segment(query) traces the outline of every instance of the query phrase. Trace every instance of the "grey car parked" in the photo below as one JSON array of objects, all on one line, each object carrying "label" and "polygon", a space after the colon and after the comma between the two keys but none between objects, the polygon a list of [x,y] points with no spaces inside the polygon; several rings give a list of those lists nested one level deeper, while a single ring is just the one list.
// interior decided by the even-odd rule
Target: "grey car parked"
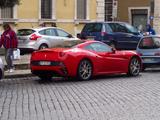
[{"label": "grey car parked", "polygon": [[28,51],[28,50],[30,51],[42,49],[47,48],[51,48],[56,46],[59,45],[63,44],[64,41],[68,41],[79,40],[78,38],[74,37],[70,34],[62,29],[55,27],[42,27],[44,28],[40,28],[32,29],[33,28],[27,29],[21,29],[17,30],[18,44],[18,49],[19,47],[21,51]]},{"label": "grey car parked", "polygon": [[145,70],[145,68],[150,67],[160,67],[160,37],[158,36],[148,36],[144,37],[140,40],[138,45],[137,47],[137,51],[141,57],[142,59],[143,66],[143,70]]}]

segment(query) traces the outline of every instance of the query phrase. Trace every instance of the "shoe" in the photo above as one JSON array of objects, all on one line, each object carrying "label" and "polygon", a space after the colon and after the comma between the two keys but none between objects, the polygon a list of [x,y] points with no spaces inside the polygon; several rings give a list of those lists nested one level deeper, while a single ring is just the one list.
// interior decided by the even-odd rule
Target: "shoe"
[{"label": "shoe", "polygon": [[14,71],[14,69],[9,69],[9,73],[15,72]]}]

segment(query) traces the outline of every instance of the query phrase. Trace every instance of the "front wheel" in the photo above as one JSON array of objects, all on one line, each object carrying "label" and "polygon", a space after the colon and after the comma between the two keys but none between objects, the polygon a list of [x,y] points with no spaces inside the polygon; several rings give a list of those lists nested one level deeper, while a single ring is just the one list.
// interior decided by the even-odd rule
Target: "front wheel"
[{"label": "front wheel", "polygon": [[79,65],[78,68],[77,75],[79,80],[89,80],[91,78],[92,74],[93,67],[92,66],[91,62],[88,60],[82,60]]},{"label": "front wheel", "polygon": [[133,57],[130,61],[128,72],[128,75],[131,76],[138,76],[140,72],[141,66],[140,60],[136,57]]}]

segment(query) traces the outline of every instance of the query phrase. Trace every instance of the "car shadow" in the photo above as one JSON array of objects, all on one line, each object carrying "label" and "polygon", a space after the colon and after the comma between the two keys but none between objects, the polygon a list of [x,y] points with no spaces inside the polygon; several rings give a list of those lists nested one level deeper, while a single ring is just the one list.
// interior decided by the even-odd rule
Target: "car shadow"
[{"label": "car shadow", "polygon": [[89,80],[79,80],[75,78],[66,78],[58,77],[54,78],[54,77],[50,80],[43,80],[39,79],[36,81],[40,84],[56,84],[71,83],[86,83],[96,81],[107,81],[105,80],[111,81],[123,79],[124,81],[125,79],[128,80],[130,78],[137,78],[141,77],[141,74],[137,76],[128,76],[125,74],[119,74],[115,75],[106,75],[96,76],[92,78]]},{"label": "car shadow", "polygon": [[147,73],[155,73],[160,72],[160,68],[158,69],[148,69],[142,72]]}]

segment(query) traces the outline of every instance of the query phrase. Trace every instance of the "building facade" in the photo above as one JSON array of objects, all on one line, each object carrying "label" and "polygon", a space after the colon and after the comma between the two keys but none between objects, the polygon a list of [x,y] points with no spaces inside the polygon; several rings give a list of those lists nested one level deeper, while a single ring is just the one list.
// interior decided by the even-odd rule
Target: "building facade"
[{"label": "building facade", "polygon": [[60,27],[73,34],[74,35],[79,32],[80,32],[84,24],[88,22],[95,21],[103,21],[104,19],[104,0],[22,0],[20,1],[20,5],[17,5],[11,8],[1,8],[0,11],[0,25],[1,25],[5,22],[11,23],[14,29],[23,28],[32,28],[43,26],[55,26]]},{"label": "building facade", "polygon": [[122,21],[128,22],[139,29],[145,30],[146,29],[146,25],[148,24],[152,24],[152,20],[153,21],[151,17],[153,15],[153,11],[151,9],[151,0],[118,0],[118,13],[117,20]]}]

